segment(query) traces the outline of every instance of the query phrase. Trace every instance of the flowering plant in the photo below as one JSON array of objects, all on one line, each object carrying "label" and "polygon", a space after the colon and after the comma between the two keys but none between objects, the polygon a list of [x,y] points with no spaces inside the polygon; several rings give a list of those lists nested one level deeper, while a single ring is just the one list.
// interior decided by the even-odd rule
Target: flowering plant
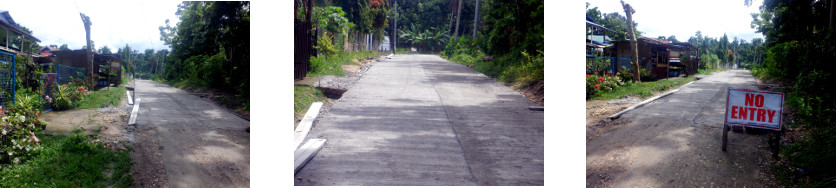
[{"label": "flowering plant", "polygon": [[614,76],[610,73],[599,75],[596,71],[595,74],[589,75],[588,73],[586,76],[586,93],[587,99],[591,98],[601,92],[606,91],[611,91],[620,86],[626,84],[618,76]]},{"label": "flowering plant", "polygon": [[[29,108],[30,104],[20,105],[16,104],[6,112],[0,108],[0,164],[6,163],[18,163],[32,152],[41,148],[40,143],[40,139],[35,135],[45,127],[45,123],[38,120],[40,113],[36,108]],[[23,98],[29,98],[30,101],[37,101],[28,96]],[[19,99],[17,102],[30,103]]]}]

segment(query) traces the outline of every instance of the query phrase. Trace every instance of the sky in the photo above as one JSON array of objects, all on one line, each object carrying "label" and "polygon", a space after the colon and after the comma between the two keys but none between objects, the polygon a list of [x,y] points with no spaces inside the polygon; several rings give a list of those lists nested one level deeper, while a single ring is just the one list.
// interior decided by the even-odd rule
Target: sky
[{"label": "sky", "polygon": [[84,26],[79,13],[84,13],[91,18],[91,38],[94,42],[94,48],[100,48],[107,45],[113,53],[128,44],[131,48],[141,52],[148,48],[157,50],[170,48],[161,41],[158,27],[164,25],[166,19],[170,19],[170,23],[173,27],[179,20],[175,14],[178,4],[182,1],[76,1],[72,0],[62,1],[47,1],[28,0],[24,1],[4,1],[0,6],[0,10],[7,10],[16,23],[28,28],[33,31],[33,36],[41,40],[40,45],[42,46],[67,44],[70,49],[79,49],[86,45],[86,36]]},{"label": "sky", "polygon": [[[675,35],[677,40],[686,41],[699,30],[705,36],[716,38],[722,37],[724,33],[728,35],[730,42],[735,37],[751,42],[752,38],[763,38],[762,34],[756,32],[750,26],[752,19],[750,13],[756,13],[763,0],[755,0],[750,7],[744,6],[744,0],[705,0],[697,1],[675,0],[627,0],[624,2],[631,5],[636,12],[633,15],[633,20],[638,23],[637,28],[645,36],[653,38],[660,36],[667,36]],[[621,15],[625,15],[619,0],[587,0],[590,4],[589,8],[597,7],[603,13],[617,12]]]}]

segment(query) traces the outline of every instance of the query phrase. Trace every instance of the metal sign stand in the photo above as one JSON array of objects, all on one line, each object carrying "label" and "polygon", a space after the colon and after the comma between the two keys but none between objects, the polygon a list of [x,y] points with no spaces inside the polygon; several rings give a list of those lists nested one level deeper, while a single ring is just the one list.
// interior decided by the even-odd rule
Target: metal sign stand
[{"label": "metal sign stand", "polygon": [[[779,131],[771,131],[772,133],[768,140],[768,144],[772,152],[772,156],[774,159],[778,159],[778,155],[780,151],[780,140],[783,133],[783,129]],[[731,128],[728,124],[724,124],[723,128],[722,145],[722,151],[725,152],[727,151],[728,139],[728,133],[731,129]]]}]

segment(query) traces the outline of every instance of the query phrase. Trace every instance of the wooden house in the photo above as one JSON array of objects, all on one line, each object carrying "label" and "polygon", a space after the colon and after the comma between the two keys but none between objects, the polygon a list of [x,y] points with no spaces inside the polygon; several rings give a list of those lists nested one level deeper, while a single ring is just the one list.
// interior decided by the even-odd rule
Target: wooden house
[{"label": "wooden house", "polygon": [[40,40],[18,28],[17,23],[13,20],[8,11],[0,10],[0,50],[16,54],[32,53],[39,49],[21,49],[26,46],[24,39],[30,39],[31,41],[40,42]]},{"label": "wooden house", "polygon": [[[637,40],[639,65],[644,69],[652,73],[657,78],[675,77],[683,74],[687,76],[696,74],[699,60],[698,53],[698,48],[688,43],[675,43],[668,41],[663,41],[646,37],[641,37]],[[632,54],[630,47],[630,41],[625,40],[615,42],[615,46],[616,56],[620,58],[631,58]]]}]

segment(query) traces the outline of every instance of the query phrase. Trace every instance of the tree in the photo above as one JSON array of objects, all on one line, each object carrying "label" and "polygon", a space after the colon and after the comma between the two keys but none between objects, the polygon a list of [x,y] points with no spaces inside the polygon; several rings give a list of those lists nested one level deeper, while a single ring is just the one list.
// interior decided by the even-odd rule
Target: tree
[{"label": "tree", "polygon": [[[161,41],[170,46],[171,52],[166,59],[167,63],[164,78],[175,81],[187,80],[198,85],[215,88],[248,96],[249,89],[250,45],[249,2],[245,1],[228,2],[224,1],[212,2],[187,2],[179,4],[176,14],[181,21],[175,26],[171,26],[168,22],[163,26],[159,27],[161,34]],[[216,79],[220,81],[208,81],[197,78],[187,78],[182,72],[201,72],[207,78]],[[210,63],[200,63],[212,59]],[[189,63],[196,64],[190,67]],[[141,66],[137,65],[138,72]]]},{"label": "tree", "polygon": [[[615,32],[607,32],[607,37],[608,36],[614,40],[628,40],[628,26],[626,17],[623,16],[615,12],[603,14],[599,11],[597,7],[591,9],[587,9],[587,15],[593,18],[596,23],[614,31]],[[638,24],[637,22],[633,21],[633,28],[634,34],[638,37],[642,37],[642,32],[636,28]]]},{"label": "tree", "polygon": [[638,61],[638,49],[637,44],[636,37],[633,30],[632,19],[632,15],[635,11],[629,4],[625,4],[623,0],[621,2],[621,3],[627,16],[628,29],[630,38],[630,43],[632,55],[634,80],[636,82],[641,82],[640,71],[639,73],[640,67]]},{"label": "tree", "polygon": [[481,46],[485,50],[487,54],[495,54],[518,53],[524,51],[532,53],[543,49],[544,29],[544,1],[528,0],[522,1],[488,1],[484,3],[486,8],[484,10],[485,14],[485,28],[489,28],[486,35],[480,39]]},{"label": "tree", "polygon": [[67,44],[62,44],[59,48],[60,51],[69,51],[71,50],[68,46]]},{"label": "tree", "polygon": [[98,53],[103,54],[112,54],[111,50],[106,46],[103,47],[98,50]]},{"label": "tree", "polygon": [[667,40],[675,43],[681,42],[680,41],[676,39],[675,35],[672,35],[668,37]]},{"label": "tree", "polygon": [[464,1],[460,0],[457,0],[458,2],[456,18],[456,23],[455,30],[453,36],[454,40],[455,39],[458,37],[458,33],[460,22],[461,15],[462,3]]}]

